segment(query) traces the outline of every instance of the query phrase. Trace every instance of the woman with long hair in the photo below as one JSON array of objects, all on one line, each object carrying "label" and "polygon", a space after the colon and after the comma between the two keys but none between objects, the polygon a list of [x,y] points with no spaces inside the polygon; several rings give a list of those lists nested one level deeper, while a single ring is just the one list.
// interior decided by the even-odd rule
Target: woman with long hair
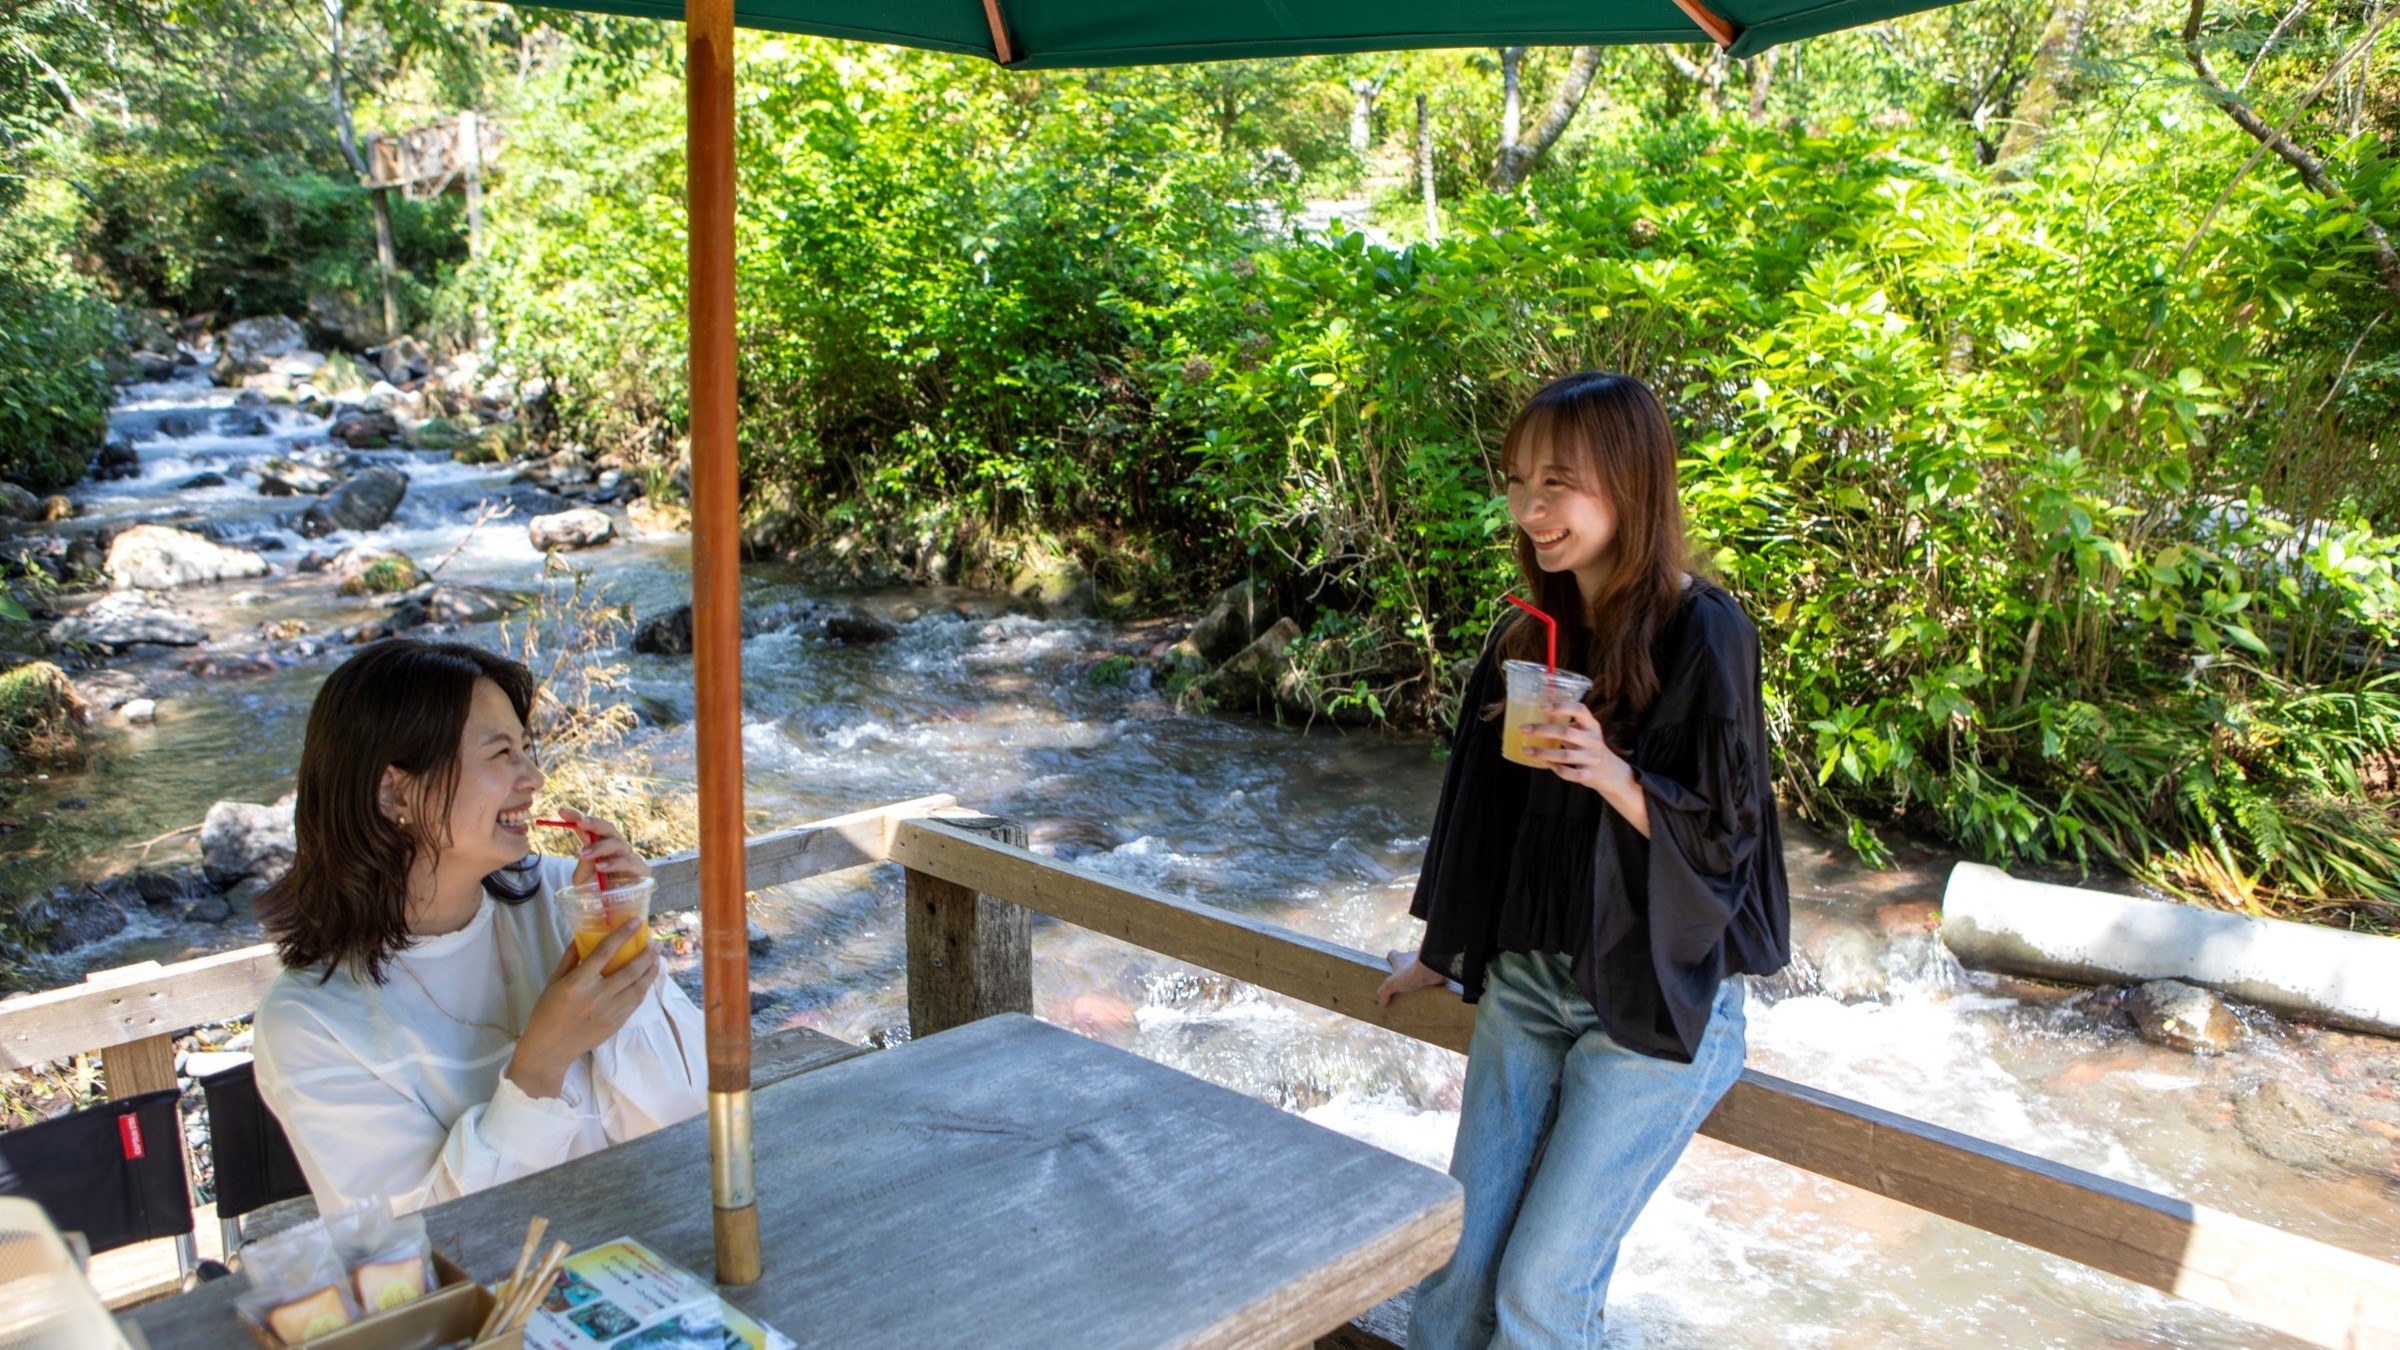
[{"label": "woman with long hair", "polygon": [[[307,721],[296,801],[296,855],[290,870],[259,897],[258,912],[284,963],[254,1021],[257,1076],[262,1095],[284,1125],[322,1213],[379,1193],[400,1213],[507,1181],[696,1114],[706,1102],[702,1019],[632,923],[619,928],[581,961],[552,891],[605,872],[612,881],[649,875],[648,867],[608,821],[560,810],[589,840],[575,857],[537,857],[528,851],[533,799],[544,783],[527,730],[536,687],[526,667],[474,646],[391,639],[364,648],[326,679]],[[612,974],[606,965],[634,942],[641,949]]]},{"label": "woman with long hair", "polygon": [[1502,758],[1502,661],[1546,659],[1543,626],[1511,615],[1495,630],[1468,682],[1412,912],[1428,926],[1418,959],[1384,983],[1379,1002],[1455,979],[1477,1009],[1451,1171],[1465,1190],[1463,1233],[1451,1261],[1418,1288],[1408,1341],[1412,1349],[1599,1346],[1608,1284],[1623,1235],[1743,1066],[1745,1043],[1742,974],[1771,974],[1788,960],[1788,897],[1766,745],[1757,630],[1732,597],[1700,575],[1686,553],[1672,427],[1653,392],[1628,376],[1585,372],[1545,385],[1509,427],[1502,446],[1518,570],[1536,605],[1558,621],[1558,662],[1592,678],[1589,701],[1561,704],[1526,730],[1534,769]]}]

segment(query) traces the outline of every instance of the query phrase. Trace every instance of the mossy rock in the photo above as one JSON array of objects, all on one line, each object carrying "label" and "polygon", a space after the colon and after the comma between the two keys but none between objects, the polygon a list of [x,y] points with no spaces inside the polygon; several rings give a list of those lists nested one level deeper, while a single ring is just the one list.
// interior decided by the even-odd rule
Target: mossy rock
[{"label": "mossy rock", "polygon": [[85,756],[85,703],[61,668],[49,662],[37,660],[0,672],[0,745],[21,761],[53,767],[79,767]]},{"label": "mossy rock", "polygon": [[474,437],[444,417],[436,417],[427,420],[406,433],[405,439],[410,446],[418,450],[450,452],[454,454],[463,448],[473,445]]},{"label": "mossy rock", "polygon": [[421,584],[425,577],[413,560],[403,555],[394,554],[376,559],[366,565],[354,579],[345,583],[340,589],[346,594],[387,594],[411,589]]},{"label": "mossy rock", "polygon": [[370,387],[372,382],[358,363],[346,353],[337,351],[328,354],[324,365],[308,380],[321,394],[332,395],[361,392]]}]

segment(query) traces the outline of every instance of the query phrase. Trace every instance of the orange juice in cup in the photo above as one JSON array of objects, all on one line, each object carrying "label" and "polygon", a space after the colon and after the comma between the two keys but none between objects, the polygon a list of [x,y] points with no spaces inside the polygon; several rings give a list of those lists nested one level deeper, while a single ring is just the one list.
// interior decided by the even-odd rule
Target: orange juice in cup
[{"label": "orange juice in cup", "polygon": [[623,945],[602,972],[611,975],[631,961],[652,939],[647,920],[655,883],[651,877],[611,877],[603,873],[594,882],[574,884],[558,889],[558,901],[571,923],[579,960],[586,958],[612,933],[630,922],[636,928],[635,936]]},{"label": "orange juice in cup", "polygon": [[1502,716],[1504,724],[1502,754],[1507,761],[1534,767],[1549,767],[1528,756],[1528,745],[1552,748],[1559,742],[1547,737],[1527,736],[1524,726],[1560,720],[1554,710],[1581,700],[1593,685],[1589,678],[1571,671],[1549,669],[1540,663],[1512,660],[1504,663],[1507,687],[1506,702]]}]

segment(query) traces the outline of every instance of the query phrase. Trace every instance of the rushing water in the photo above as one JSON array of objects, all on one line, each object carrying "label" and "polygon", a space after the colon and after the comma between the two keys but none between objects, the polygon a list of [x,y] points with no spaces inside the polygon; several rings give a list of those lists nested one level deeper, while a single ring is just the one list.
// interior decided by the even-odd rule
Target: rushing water
[{"label": "rushing water", "polygon": [[[1036,850],[1372,952],[1415,944],[1406,906],[1441,772],[1427,743],[1180,714],[1145,682],[1094,683],[1093,666],[1148,641],[1104,622],[1032,619],[965,592],[866,598],[905,623],[897,641],[853,648],[780,632],[744,644],[749,805],[782,824],[937,791],[1029,823]],[[1796,968],[1752,987],[1751,1062],[1757,1068],[2042,1155],[2391,1259],[2400,1257],[2399,1047],[2250,1016],[2255,1034],[2230,1054],[2204,1059],[2150,1045],[2082,992],[1963,973],[1925,930],[1949,860],[1921,853],[1897,872],[1866,873],[1826,842],[1792,829]],[[1610,1345],[2263,1345],[2276,1338],[2176,1300],[1707,1140],[1699,1140],[1640,1220],[1612,1290]],[[1038,1014],[1253,1095],[1436,1167],[1447,1162],[1464,1062],[1457,1057],[1045,919],[1035,930]],[[0,842],[0,881],[11,890],[193,856],[189,834],[130,848],[193,821],[217,798],[268,801],[290,788],[307,701],[340,652],[292,656],[243,676],[182,673],[188,653],[129,658],[162,698],[155,727],[112,726],[92,772],[37,785],[7,808],[21,828]],[[800,1023],[861,1042],[906,1034],[898,872],[886,866],[767,893],[755,915],[775,940],[755,972],[761,1030]],[[269,436],[157,434],[162,417],[227,408],[229,392],[185,382],[129,387],[116,419],[146,456],[142,478],[78,490],[87,516],[131,518],[187,513],[229,535],[279,539],[284,570],[310,545],[283,531],[241,470],[323,427],[282,409]],[[395,451],[413,486],[397,520],[374,539],[425,560],[458,550],[443,579],[529,585],[542,566],[516,521],[467,532],[474,504],[506,475]],[[315,577],[283,576],[181,596],[227,650],[256,650],[262,625],[293,620],[319,635],[375,613]],[[171,959],[258,940],[247,915],[217,927],[144,916],[121,938],[55,960],[54,980],[144,957]],[[581,557],[617,598],[647,612],[685,593],[683,540],[623,542]],[[2270,1081],[2328,1107],[2343,1137],[2374,1140],[2341,1166],[2252,1141],[2275,1127],[2254,1097]],[[689,709],[688,662],[633,655],[628,678],[653,708]],[[648,746],[661,774],[689,780],[689,727],[659,732]],[[745,583],[757,603],[801,596],[789,578],[754,568]],[[175,490],[203,468],[234,480],[223,488]]]}]

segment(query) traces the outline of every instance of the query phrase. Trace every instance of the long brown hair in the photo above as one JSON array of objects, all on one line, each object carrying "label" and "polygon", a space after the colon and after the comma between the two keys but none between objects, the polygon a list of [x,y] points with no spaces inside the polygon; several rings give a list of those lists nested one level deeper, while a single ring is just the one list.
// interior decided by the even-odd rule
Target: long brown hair
[{"label": "long brown hair", "polygon": [[[522,722],[530,717],[536,685],[526,666],[475,646],[394,638],[365,647],[328,677],[311,708],[301,757],[295,814],[296,852],[290,869],[257,898],[257,913],[286,968],[322,969],[327,979],[336,965],[353,962],[371,981],[382,983],[385,963],[408,945],[407,884],[417,858],[447,845],[444,833],[460,775],[458,752],[478,680],[490,680],[505,693]],[[403,827],[379,809],[380,788],[387,767],[397,767],[427,787],[423,805]],[[521,866],[516,877],[494,872],[485,882],[503,900],[522,901],[535,891]]]},{"label": "long brown hair", "polygon": [[[1607,499],[1615,514],[1610,570],[1599,595],[1587,607],[1573,573],[1543,571],[1529,535],[1517,528],[1513,547],[1527,598],[1559,621],[1560,662],[1580,669],[1595,681],[1589,702],[1604,726],[1619,730],[1648,711],[1659,690],[1651,651],[1655,637],[1680,606],[1684,574],[1696,571],[1688,550],[1678,490],[1676,441],[1665,410],[1651,389],[1634,377],[1606,372],[1583,372],[1553,380],[1537,392],[1509,426],[1501,447],[1503,466],[1530,468],[1546,450],[1587,489]],[[1541,624],[1521,620],[1502,638],[1501,655],[1508,659],[1543,661],[1545,640]]]}]

